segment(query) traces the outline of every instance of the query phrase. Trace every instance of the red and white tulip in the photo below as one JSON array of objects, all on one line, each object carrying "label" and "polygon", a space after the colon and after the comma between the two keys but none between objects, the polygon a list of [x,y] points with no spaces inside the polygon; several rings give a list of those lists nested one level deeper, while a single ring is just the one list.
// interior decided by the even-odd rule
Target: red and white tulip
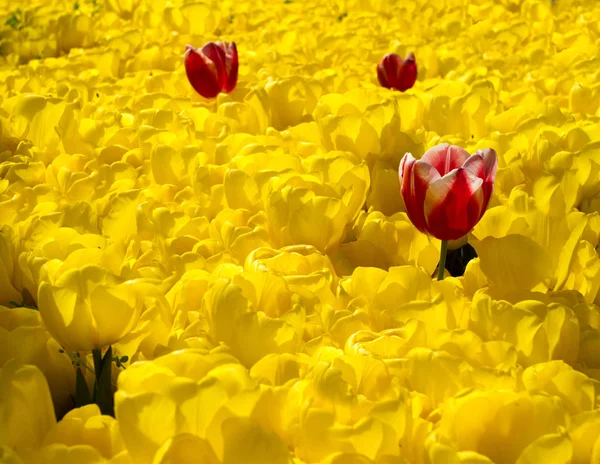
[{"label": "red and white tulip", "polygon": [[238,76],[238,54],[235,42],[209,42],[201,48],[196,49],[188,44],[184,57],[184,63],[187,76],[190,83],[195,90],[202,96],[206,98],[214,98],[221,92],[229,93],[236,87]]},{"label": "red and white tulip", "polygon": [[478,150],[472,157],[462,147],[440,144],[430,149],[418,161],[409,153],[405,154],[400,164],[399,173],[401,191],[409,218],[418,229],[444,241],[457,240],[470,232],[479,221],[485,212],[492,194],[497,167],[497,155],[493,149]]}]

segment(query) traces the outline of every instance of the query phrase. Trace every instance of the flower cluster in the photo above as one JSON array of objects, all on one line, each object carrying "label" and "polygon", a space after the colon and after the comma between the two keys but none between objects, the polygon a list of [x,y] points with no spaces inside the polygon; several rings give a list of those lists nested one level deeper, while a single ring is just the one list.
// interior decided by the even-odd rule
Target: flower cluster
[{"label": "flower cluster", "polygon": [[[600,92],[598,77],[600,3],[592,0],[411,1],[373,0],[318,1],[182,0],[17,0],[0,3],[0,114],[0,463],[214,464],[304,464],[587,463],[600,461]],[[477,254],[461,276],[434,281],[442,240],[454,240],[466,234]],[[108,386],[110,410],[98,405],[107,393],[97,385]]]}]

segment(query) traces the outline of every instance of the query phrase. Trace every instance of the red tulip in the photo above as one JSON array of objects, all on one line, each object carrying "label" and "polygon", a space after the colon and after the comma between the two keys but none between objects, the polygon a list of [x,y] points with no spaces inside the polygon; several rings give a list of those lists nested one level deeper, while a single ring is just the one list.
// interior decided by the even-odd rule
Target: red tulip
[{"label": "red tulip", "polygon": [[200,49],[195,49],[188,44],[184,57],[184,63],[188,79],[193,88],[201,95],[206,98],[214,98],[222,91],[229,93],[236,87],[238,75],[238,55],[236,46],[234,42],[209,42]]},{"label": "red tulip", "polygon": [[399,171],[401,191],[409,218],[418,229],[444,241],[459,239],[471,231],[484,214],[491,196],[497,167],[497,156],[493,149],[478,150],[472,157],[461,147],[442,144],[434,147],[427,151],[420,160],[416,160],[409,152],[405,154],[400,164]]},{"label": "red tulip", "polygon": [[403,92],[413,87],[417,77],[417,67],[414,54],[410,51],[404,60],[396,54],[389,54],[385,55],[381,63],[377,65],[378,79],[382,87],[398,90]]}]

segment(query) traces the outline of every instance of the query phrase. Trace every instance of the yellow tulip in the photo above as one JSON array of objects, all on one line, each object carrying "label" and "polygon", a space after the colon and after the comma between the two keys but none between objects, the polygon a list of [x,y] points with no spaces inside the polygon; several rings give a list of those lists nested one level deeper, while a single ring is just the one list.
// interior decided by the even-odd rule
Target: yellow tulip
[{"label": "yellow tulip", "polygon": [[294,178],[283,180],[276,178],[269,183],[267,190],[266,212],[269,223],[269,232],[272,243],[278,247],[299,244],[309,244],[321,251],[325,252],[337,245],[342,238],[347,224],[353,217],[343,201],[331,190],[309,178]]},{"label": "yellow tulip", "polygon": [[574,312],[567,306],[554,302],[547,304],[542,301],[528,300],[524,299],[513,305],[505,301],[497,301],[484,293],[480,293],[474,297],[469,325],[471,329],[485,340],[501,340],[511,343],[517,351],[520,363],[525,366],[556,359],[560,359],[569,362],[574,362],[578,357],[580,334],[579,322]]},{"label": "yellow tulip", "polygon": [[490,209],[473,231],[474,239],[472,243],[480,258],[480,265],[491,286],[501,289],[506,293],[522,290],[558,291],[568,289],[578,290],[585,295],[587,301],[594,302],[600,287],[600,276],[593,269],[600,269],[600,260],[591,250],[597,245],[598,237],[587,233],[594,219],[573,211],[567,215],[553,216],[536,208],[531,199],[525,192],[513,189],[508,205]]},{"label": "yellow tulip", "polygon": [[45,267],[47,274],[39,285],[38,300],[41,316],[50,333],[68,350],[74,351],[99,349],[117,342],[133,328],[139,317],[142,309],[143,296],[140,291],[141,280],[123,281],[105,269],[95,265],[90,265],[77,269],[64,269],[60,263],[50,261]]},{"label": "yellow tulip", "polygon": [[65,462],[77,462],[83,464],[91,464],[103,461],[103,457],[97,450],[90,446],[86,445],[67,446],[63,444],[52,444],[47,446],[46,446],[32,457],[32,462],[42,462],[50,464],[59,464]]},{"label": "yellow tulip", "polygon": [[[516,462],[523,451],[536,440],[545,435],[558,433],[566,426],[567,416],[559,399],[542,392],[530,393],[526,392],[496,391],[484,392],[466,391],[451,400],[445,405],[440,424],[440,438],[452,442],[457,450],[472,450],[489,457],[492,461],[499,464]],[[474,410],[478,411],[478,415],[472,415]]]},{"label": "yellow tulip", "polygon": [[596,410],[582,413],[573,417],[573,419],[569,429],[569,433],[573,444],[573,464],[580,464],[589,463],[600,458],[600,411]]},{"label": "yellow tulip", "polygon": [[[408,264],[415,265],[423,268],[430,274],[434,271],[439,259],[439,242],[415,229],[405,213],[397,213],[389,217],[374,211],[366,216],[356,228],[357,241],[342,245],[340,249],[343,253],[347,247],[352,246],[356,248],[351,256],[358,260],[363,260],[371,254],[361,249],[366,246],[366,242],[377,249],[381,255],[387,257],[388,264],[374,266],[386,269],[391,266],[398,266]],[[356,261],[350,259],[351,263]]]},{"label": "yellow tulip", "polygon": [[521,454],[516,462],[518,464],[525,464],[541,462],[554,462],[558,464],[568,464],[572,463],[573,453],[573,445],[570,438],[564,429],[556,433],[546,434],[540,437],[527,446]]},{"label": "yellow tulip", "polygon": [[97,405],[93,404],[72,410],[67,414],[49,431],[44,441],[44,445],[62,444],[70,448],[75,447],[86,446],[94,449],[105,459],[110,459],[124,450],[116,420],[110,416],[102,415]]},{"label": "yellow tulip", "polygon": [[52,401],[46,380],[40,370],[36,366],[22,364],[12,359],[0,369],[0,446],[5,446],[17,452],[40,449],[47,434],[56,422]]},{"label": "yellow tulip", "polygon": [[269,419],[267,402],[260,399],[266,394],[257,389],[245,369],[231,356],[216,349],[209,353],[201,350],[185,350],[165,355],[154,361],[136,363],[121,374],[116,399],[116,414],[125,445],[132,458],[137,462],[172,462],[188,450],[194,450],[211,462],[232,463],[241,461],[256,463],[266,462],[289,463],[290,452],[278,436],[268,429]]},{"label": "yellow tulip", "polygon": [[8,226],[3,226],[0,230],[0,296],[0,304],[9,304],[10,301],[21,302],[22,296],[15,287],[15,261],[14,250],[11,242],[14,236],[14,232]]},{"label": "yellow tulip", "polygon": [[88,47],[93,41],[94,28],[92,26],[92,18],[86,14],[64,15],[59,20],[57,35],[57,43],[60,51],[65,51],[74,48],[79,48]]},{"label": "yellow tulip", "polygon": [[156,453],[152,462],[154,464],[193,464],[199,462],[206,464],[221,464],[219,459],[216,456],[209,442],[205,439],[189,434],[179,434],[172,438],[166,440]]},{"label": "yellow tulip", "polygon": [[18,454],[8,447],[4,446],[0,446],[0,462],[8,464],[23,464],[24,462],[22,458]]},{"label": "yellow tulip", "polygon": [[292,324],[281,318],[267,316],[264,312],[253,310],[251,301],[244,294],[244,288],[234,280],[230,283],[223,279],[219,279],[205,297],[206,315],[209,323],[210,333],[215,339],[226,343],[243,364],[250,367],[263,356],[272,352],[295,352],[299,342],[299,337]]},{"label": "yellow tulip", "polygon": [[62,417],[72,405],[71,395],[75,394],[75,371],[68,356],[59,352],[61,347],[43,326],[39,312],[26,308],[7,308],[0,306],[0,367],[12,358],[24,364],[33,364],[42,371],[49,385],[55,409],[58,417]]},{"label": "yellow tulip", "polygon": [[596,388],[593,380],[582,373],[574,370],[564,362],[560,361],[553,361],[546,363],[538,364],[530,367],[525,370],[522,375],[522,380],[525,387],[528,391],[542,390],[560,397],[563,401],[566,409],[574,416],[585,411],[590,411],[596,406]]}]

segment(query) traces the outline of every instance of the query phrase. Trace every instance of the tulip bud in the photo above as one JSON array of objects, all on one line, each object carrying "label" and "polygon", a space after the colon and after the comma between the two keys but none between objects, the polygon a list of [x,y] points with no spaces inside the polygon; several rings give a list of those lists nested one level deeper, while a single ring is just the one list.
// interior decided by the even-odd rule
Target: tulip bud
[{"label": "tulip bud", "polygon": [[184,57],[184,63],[188,79],[193,88],[201,95],[206,98],[214,98],[222,91],[229,93],[236,87],[238,75],[238,56],[236,46],[234,42],[209,42],[200,49],[195,49],[188,44]]},{"label": "tulip bud", "polygon": [[399,172],[401,191],[409,218],[418,229],[444,241],[459,239],[468,233],[479,221],[487,208],[493,189],[497,166],[497,156],[493,149],[478,150],[472,157],[460,147],[440,144],[427,151],[420,160],[416,160],[409,152],[405,154],[400,164]]},{"label": "tulip bud", "polygon": [[389,54],[385,55],[381,63],[377,65],[377,69],[378,79],[381,85],[386,88],[391,88],[403,92],[413,87],[417,77],[417,67],[414,54],[410,51],[404,60],[396,54]]}]

